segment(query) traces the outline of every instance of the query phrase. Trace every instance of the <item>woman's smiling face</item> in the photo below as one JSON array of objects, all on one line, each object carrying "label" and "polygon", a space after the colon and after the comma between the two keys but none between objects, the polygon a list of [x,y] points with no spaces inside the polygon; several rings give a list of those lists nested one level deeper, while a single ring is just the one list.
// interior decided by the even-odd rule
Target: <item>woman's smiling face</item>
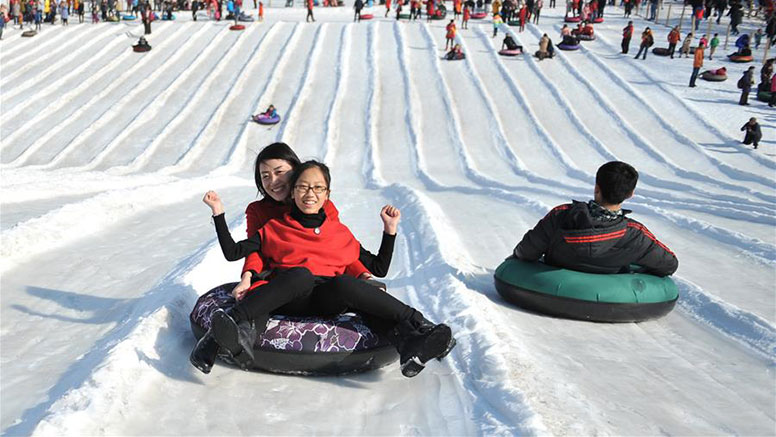
[{"label": "woman's smiling face", "polygon": [[323,206],[329,195],[329,188],[323,173],[319,168],[312,167],[305,170],[297,179],[293,188],[292,196],[298,208],[305,214],[313,214],[318,212]]},{"label": "woman's smiling face", "polygon": [[291,189],[289,182],[293,168],[288,161],[281,159],[268,159],[260,162],[259,167],[262,186],[267,194],[273,199],[279,202],[283,202],[288,199]]}]

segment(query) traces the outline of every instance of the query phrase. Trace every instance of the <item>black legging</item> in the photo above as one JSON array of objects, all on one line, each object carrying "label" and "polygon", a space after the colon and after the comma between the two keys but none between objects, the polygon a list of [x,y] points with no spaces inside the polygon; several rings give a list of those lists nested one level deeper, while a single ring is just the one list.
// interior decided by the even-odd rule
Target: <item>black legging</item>
[{"label": "black legging", "polygon": [[312,309],[317,313],[323,315],[336,314],[346,309],[358,310],[367,314],[395,323],[412,318],[416,311],[391,295],[368,283],[350,276],[316,277],[305,267],[295,267],[280,272],[273,276],[269,283],[260,286],[248,293],[234,308],[234,314],[238,320],[250,320],[265,321],[269,314],[281,309],[286,313],[294,314],[307,313]]}]

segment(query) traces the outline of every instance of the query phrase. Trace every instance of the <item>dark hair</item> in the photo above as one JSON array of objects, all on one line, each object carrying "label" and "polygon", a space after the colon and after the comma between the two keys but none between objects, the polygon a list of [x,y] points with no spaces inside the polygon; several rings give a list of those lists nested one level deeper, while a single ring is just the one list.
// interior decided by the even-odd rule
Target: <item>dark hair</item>
[{"label": "dark hair", "polygon": [[327,189],[330,189],[331,177],[329,168],[324,163],[314,160],[309,160],[296,166],[290,180],[290,185],[293,190],[298,180],[302,174],[307,170],[313,168],[318,168],[322,173],[324,177],[326,183]]},{"label": "dark hair", "polygon": [[621,203],[632,194],[636,186],[638,179],[638,172],[630,165],[626,163],[618,161],[612,161],[601,166],[596,173],[596,184],[599,188],[602,199],[605,203],[612,205],[616,205]]},{"label": "dark hair", "polygon": [[287,144],[280,142],[275,142],[263,148],[257,156],[254,167],[254,177],[257,188],[263,197],[267,195],[267,194],[262,185],[260,171],[260,163],[263,161],[273,159],[280,159],[288,162],[292,168],[296,168],[300,163],[301,161],[291,148]]}]

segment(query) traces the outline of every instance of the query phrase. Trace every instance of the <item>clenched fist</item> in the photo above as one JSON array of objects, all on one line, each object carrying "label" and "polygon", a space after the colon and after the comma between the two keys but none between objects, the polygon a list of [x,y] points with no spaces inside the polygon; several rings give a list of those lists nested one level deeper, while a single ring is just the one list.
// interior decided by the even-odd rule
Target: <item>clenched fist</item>
[{"label": "clenched fist", "polygon": [[380,212],[380,217],[384,224],[384,232],[390,235],[394,235],[396,234],[401,215],[401,213],[399,209],[391,205],[385,205]]},{"label": "clenched fist", "polygon": [[222,202],[219,196],[216,192],[211,190],[206,193],[203,198],[203,202],[211,208],[213,217],[214,216],[224,213],[224,210]]}]

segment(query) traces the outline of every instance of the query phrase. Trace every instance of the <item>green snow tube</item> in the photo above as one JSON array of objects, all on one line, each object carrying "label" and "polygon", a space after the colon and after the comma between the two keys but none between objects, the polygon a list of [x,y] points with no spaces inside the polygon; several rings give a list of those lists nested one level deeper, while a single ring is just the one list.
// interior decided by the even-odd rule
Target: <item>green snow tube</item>
[{"label": "green snow tube", "polygon": [[762,101],[767,103],[771,101],[770,100],[772,93],[768,91],[760,90],[758,90],[757,96],[757,100]]},{"label": "green snow tube", "polygon": [[675,283],[668,277],[660,277],[639,273],[611,274],[596,274],[580,272],[550,266],[540,262],[526,262],[510,257],[499,266],[494,274],[496,289],[504,299],[528,310],[559,317],[599,322],[635,322],[662,317],[672,310],[678,298],[678,290]]}]

